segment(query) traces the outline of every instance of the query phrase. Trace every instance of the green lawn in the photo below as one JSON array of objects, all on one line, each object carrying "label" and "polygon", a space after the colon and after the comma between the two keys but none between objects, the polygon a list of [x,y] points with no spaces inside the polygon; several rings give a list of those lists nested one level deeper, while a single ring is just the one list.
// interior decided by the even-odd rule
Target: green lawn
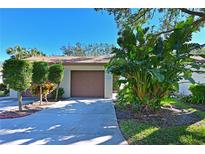
[{"label": "green lawn", "polygon": [[202,119],[201,121],[201,125],[194,125],[178,126],[166,128],[161,128],[158,126],[154,124],[147,123],[137,122],[133,120],[124,120],[120,122],[120,127],[122,132],[129,143],[130,144],[152,144],[156,145],[161,144],[205,144],[205,113],[201,111],[197,110],[179,102],[174,99],[167,99],[162,102],[163,105],[174,105],[190,111],[194,112]]}]

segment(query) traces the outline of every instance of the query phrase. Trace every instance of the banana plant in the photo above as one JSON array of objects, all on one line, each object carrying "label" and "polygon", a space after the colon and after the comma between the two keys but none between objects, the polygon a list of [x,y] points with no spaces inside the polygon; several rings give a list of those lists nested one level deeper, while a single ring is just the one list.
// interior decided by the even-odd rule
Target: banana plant
[{"label": "banana plant", "polygon": [[[177,24],[174,30],[170,36],[157,36],[149,31],[149,28],[138,27],[134,30],[127,28],[121,33],[117,41],[119,48],[113,48],[112,52],[113,56],[107,66],[107,69],[114,74],[124,78],[117,83],[127,85],[124,87],[131,89],[130,95],[133,95],[141,106],[143,111],[150,109],[158,109],[160,106],[160,101],[171,92],[174,88],[178,86],[178,81],[184,78],[193,82],[195,81],[191,78],[192,74],[192,66],[199,67],[193,60],[190,55],[190,50],[192,46],[192,43],[190,43],[192,37],[192,33],[197,30],[192,26],[193,18],[189,18],[185,21],[181,22]],[[123,103],[130,103],[133,99]],[[120,92],[121,97],[123,97],[123,93]]]}]

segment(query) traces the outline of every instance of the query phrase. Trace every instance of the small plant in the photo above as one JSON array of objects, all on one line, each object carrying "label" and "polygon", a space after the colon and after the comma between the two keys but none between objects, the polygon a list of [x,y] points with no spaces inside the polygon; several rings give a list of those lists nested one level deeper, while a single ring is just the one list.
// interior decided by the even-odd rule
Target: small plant
[{"label": "small plant", "polygon": [[[64,90],[63,88],[59,88],[58,91],[58,99],[62,99],[63,98]],[[51,96],[52,98],[56,98],[56,95],[57,89],[56,89],[52,91]]]},{"label": "small plant", "polygon": [[[54,85],[54,84],[50,82],[47,82],[43,84],[42,87],[42,93],[44,97],[46,100],[47,102],[47,95],[48,95],[53,91],[55,86]],[[33,84],[31,87],[32,94],[35,96],[40,96],[40,85],[37,84]]]},{"label": "small plant", "polygon": [[115,103],[119,106],[117,107],[121,107],[123,108],[129,106],[133,106],[137,104],[139,104],[139,103],[136,96],[135,96],[133,91],[132,90],[129,85],[126,85],[122,88],[124,89],[120,89],[117,95],[117,103]]}]

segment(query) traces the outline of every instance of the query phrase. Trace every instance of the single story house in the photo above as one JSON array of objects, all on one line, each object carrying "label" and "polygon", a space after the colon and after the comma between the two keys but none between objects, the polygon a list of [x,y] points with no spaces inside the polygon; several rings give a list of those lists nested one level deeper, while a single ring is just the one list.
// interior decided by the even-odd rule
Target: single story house
[{"label": "single story house", "polygon": [[[110,57],[106,56],[97,56],[83,57],[61,56],[53,56],[49,57],[33,57],[27,58],[27,60],[32,61],[45,61],[49,63],[50,64],[58,62],[62,62],[64,66],[64,76],[63,80],[60,85],[60,87],[64,88],[64,97],[91,97],[108,98],[112,98],[112,89],[113,89],[112,85],[113,79],[112,74],[108,73],[105,68],[105,64],[109,62]],[[17,92],[12,90],[10,90],[10,96],[16,98],[17,96]]]},{"label": "single story house", "polygon": [[[33,57],[27,58],[27,60],[32,61],[45,61],[51,64],[54,63],[58,62],[62,62],[64,66],[64,76],[63,80],[60,85],[60,87],[64,88],[65,94],[64,92],[64,97],[95,97],[108,98],[112,98],[113,88],[113,78],[112,74],[108,73],[105,68],[105,64],[109,62],[110,58],[109,56],[97,56],[83,57],[61,56],[53,56],[49,57]],[[191,83],[189,81],[185,80],[181,80],[180,82],[179,80],[179,94],[184,95],[188,95],[190,94],[189,87]],[[205,83],[205,73],[200,73],[194,72],[192,76],[193,79],[198,83]],[[200,62],[200,63],[205,64],[205,58],[204,58],[200,56],[194,56],[193,59]],[[13,90],[10,90],[10,96],[16,98],[17,98],[17,92]],[[205,71],[205,68],[201,68],[201,71]]]}]

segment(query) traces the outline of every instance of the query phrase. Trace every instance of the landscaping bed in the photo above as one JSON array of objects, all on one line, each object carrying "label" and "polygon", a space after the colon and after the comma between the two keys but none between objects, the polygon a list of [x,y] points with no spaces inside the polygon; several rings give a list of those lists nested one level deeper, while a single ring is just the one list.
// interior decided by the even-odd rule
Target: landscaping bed
[{"label": "landscaping bed", "polygon": [[4,119],[17,118],[27,116],[42,110],[43,109],[44,109],[51,105],[56,103],[56,102],[52,100],[48,102],[42,102],[41,104],[38,102],[36,102],[25,105],[22,106],[23,111],[19,111],[18,108],[14,109],[13,109],[6,111],[0,113],[0,119]]},{"label": "landscaping bed", "polygon": [[174,99],[168,99],[162,102],[163,106],[159,111],[155,113],[151,113],[143,114],[135,111],[131,108],[124,108],[124,109],[116,107],[116,113],[117,117],[122,133],[127,140],[129,144],[155,144],[153,145],[160,144],[205,144],[205,112],[204,112],[186,104],[181,103]]}]

